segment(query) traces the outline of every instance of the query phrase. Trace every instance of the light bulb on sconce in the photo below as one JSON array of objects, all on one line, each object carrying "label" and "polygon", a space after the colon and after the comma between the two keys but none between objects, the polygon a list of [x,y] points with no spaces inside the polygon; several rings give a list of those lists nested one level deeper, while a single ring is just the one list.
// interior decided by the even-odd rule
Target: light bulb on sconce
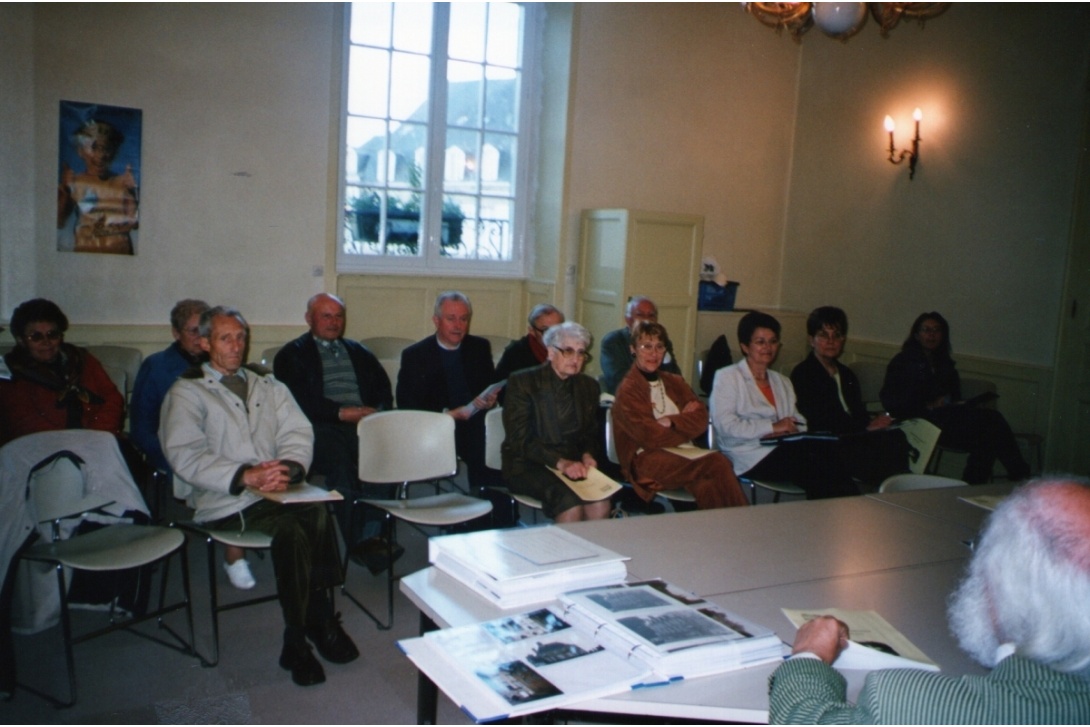
[{"label": "light bulb on sconce", "polygon": [[903,149],[897,152],[894,142],[895,123],[890,115],[885,116],[884,126],[889,135],[889,161],[894,164],[900,164],[908,156],[910,173],[910,180],[914,178],[915,169],[919,158],[920,124],[922,117],[922,112],[920,108],[916,108],[913,113],[913,117],[915,124],[915,132],[912,142],[911,150]]}]

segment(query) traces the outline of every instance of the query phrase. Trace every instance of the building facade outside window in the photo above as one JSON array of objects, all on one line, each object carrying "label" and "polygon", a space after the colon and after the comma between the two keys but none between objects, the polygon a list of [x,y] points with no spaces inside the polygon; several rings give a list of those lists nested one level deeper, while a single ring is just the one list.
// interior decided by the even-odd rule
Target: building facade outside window
[{"label": "building facade outside window", "polygon": [[351,3],[347,25],[343,192],[344,220],[337,252],[338,272],[390,272],[521,276],[524,270],[527,219],[530,202],[537,97],[536,63],[541,7],[531,3]]}]

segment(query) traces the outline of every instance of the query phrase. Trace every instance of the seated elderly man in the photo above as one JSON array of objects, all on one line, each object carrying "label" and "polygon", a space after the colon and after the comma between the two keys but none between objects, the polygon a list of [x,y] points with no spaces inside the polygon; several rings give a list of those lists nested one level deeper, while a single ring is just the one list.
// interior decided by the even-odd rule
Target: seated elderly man
[{"label": "seated elderly man", "polygon": [[1031,482],[1007,498],[992,515],[969,564],[968,573],[952,597],[949,608],[950,627],[964,650],[980,663],[993,669],[988,675],[955,677],[912,669],[881,670],[869,674],[855,706],[846,702],[845,679],[829,666],[848,642],[848,627],[831,616],[808,622],[798,631],[792,657],[777,669],[770,681],[770,716],[772,723],[833,724],[1087,724],[1090,720],[1090,620],[1086,614],[1090,596],[1090,481],[1073,478],[1049,478]]},{"label": "seated elderly man", "polygon": [[208,363],[187,370],[170,389],[161,409],[160,440],[167,460],[173,470],[175,495],[186,499],[196,511],[194,520],[214,528],[262,531],[272,536],[271,554],[285,626],[284,643],[279,662],[300,686],[324,682],[324,671],[311,652],[307,639],[313,642],[324,659],[333,663],[346,663],[358,657],[358,651],[341,626],[325,591],[341,584],[341,566],[334,530],[323,503],[284,505],[262,497],[259,492],[278,492],[303,479],[313,453],[313,429],[286,386],[256,367],[242,366],[250,327],[235,308],[215,307],[201,315],[199,325],[202,347],[209,357]]},{"label": "seated elderly man", "polygon": [[537,366],[545,362],[548,356],[548,350],[543,341],[544,334],[550,327],[565,322],[564,314],[556,307],[547,303],[535,305],[528,317],[528,328],[527,335],[510,343],[505,349],[496,367],[495,381],[505,380],[512,373]]},{"label": "seated elderly man", "polygon": [[374,413],[393,408],[390,380],[378,359],[362,344],[344,337],[346,325],[346,306],[338,296],[320,292],[308,300],[305,317],[309,330],[283,347],[274,357],[275,376],[288,387],[314,428],[314,456],[312,471],[325,476],[328,489],[340,491],[347,499],[338,506],[338,516],[350,557],[366,566],[375,574],[384,570],[391,555],[385,551],[394,547],[394,558],[404,551],[399,546],[392,546],[377,536],[378,522],[353,521],[351,501],[362,494],[358,474],[358,421]]},{"label": "seated elderly man", "polygon": [[[658,323],[658,308],[651,299],[645,296],[633,296],[626,305],[624,317],[625,327],[607,333],[603,338],[600,345],[602,374],[599,380],[603,392],[614,395],[618,387],[631,368],[635,360],[632,350],[632,330],[636,324],[641,322]],[[669,373],[681,374],[671,347],[667,352],[660,369]]]},{"label": "seated elderly man", "polygon": [[470,484],[478,489],[498,483],[498,477],[485,466],[485,434],[483,410],[491,409],[497,401],[497,392],[484,393],[495,377],[489,340],[469,334],[472,315],[472,307],[467,295],[457,291],[449,291],[440,294],[435,301],[432,320],[436,333],[402,350],[396,393],[397,408],[449,413],[456,423],[456,447],[458,456],[466,462]]}]

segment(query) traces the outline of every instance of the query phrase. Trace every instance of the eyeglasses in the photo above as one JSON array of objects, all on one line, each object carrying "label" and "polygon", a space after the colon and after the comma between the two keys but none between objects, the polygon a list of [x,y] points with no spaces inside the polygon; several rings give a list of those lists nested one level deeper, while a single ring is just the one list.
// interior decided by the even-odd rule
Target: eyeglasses
[{"label": "eyeglasses", "polygon": [[923,326],[918,330],[922,334],[942,334],[942,328],[935,326]]},{"label": "eyeglasses", "polygon": [[548,328],[546,327],[541,327],[541,328],[534,326],[532,326],[533,330],[537,333],[542,336],[547,332]]},{"label": "eyeglasses", "polygon": [[574,358],[578,358],[587,361],[591,360],[591,355],[584,349],[562,348],[556,346],[552,346],[561,356],[565,360],[571,360]]},{"label": "eyeglasses", "polygon": [[35,331],[27,334],[24,336],[29,342],[39,343],[44,340],[53,341],[57,341],[63,339],[64,334],[60,331],[55,329],[45,332]]},{"label": "eyeglasses", "polygon": [[656,343],[646,342],[638,344],[637,348],[641,351],[647,353],[655,352],[658,353],[666,352],[666,346],[661,343]]}]

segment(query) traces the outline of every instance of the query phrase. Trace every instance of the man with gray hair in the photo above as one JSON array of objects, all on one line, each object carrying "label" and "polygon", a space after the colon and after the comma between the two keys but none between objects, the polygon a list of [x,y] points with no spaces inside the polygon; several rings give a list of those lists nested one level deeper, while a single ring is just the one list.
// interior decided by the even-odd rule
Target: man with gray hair
[{"label": "man with gray hair", "polygon": [[869,724],[1087,724],[1090,720],[1090,553],[1090,481],[1073,477],[1049,477],[1030,482],[1005,499],[991,516],[969,564],[967,574],[951,598],[948,613],[951,629],[963,649],[981,664],[992,669],[988,675],[955,677],[913,669],[880,670],[869,674],[855,705],[847,704],[845,680],[831,666],[849,638],[847,626],[833,617],[822,617],[804,624],[797,633],[792,657],[777,669],[770,681],[770,718],[773,723]]},{"label": "man with gray hair", "polygon": [[243,365],[250,329],[239,311],[221,306],[202,313],[199,326],[202,346],[210,360],[183,373],[168,392],[161,411],[160,437],[166,457],[174,472],[174,492],[196,510],[194,520],[213,529],[262,532],[271,536],[271,555],[285,627],[279,666],[291,672],[294,683],[304,686],[325,682],[324,669],[311,653],[308,638],[326,661],[343,665],[360,655],[335,614],[327,591],[343,583],[336,532],[323,503],[281,504],[265,497],[303,481],[313,456],[313,428],[285,385],[259,367]]},{"label": "man with gray hair", "polygon": [[491,408],[497,401],[497,392],[482,396],[494,379],[494,367],[489,340],[469,334],[472,306],[467,296],[457,290],[440,293],[435,302],[432,320],[436,333],[402,350],[396,393],[397,408],[444,412],[456,420],[456,448],[459,457],[466,462],[470,485],[479,489],[498,482],[498,477],[489,471],[484,462],[485,443],[483,410]]},{"label": "man with gray hair", "polygon": [[[613,394],[632,366],[634,359],[632,351],[632,330],[637,323],[643,322],[658,323],[658,311],[654,302],[646,296],[638,295],[630,298],[625,309],[625,327],[610,332],[603,337],[600,344],[601,359],[600,364],[602,372],[600,379],[601,388],[604,393]],[[682,375],[671,347],[667,351],[659,370]]]},{"label": "man with gray hair", "polygon": [[533,307],[528,317],[528,330],[527,335],[510,343],[505,349],[496,367],[495,381],[505,381],[511,373],[536,366],[545,362],[548,352],[547,348],[543,341],[544,334],[550,327],[565,322],[564,314],[552,304],[542,303]]}]

